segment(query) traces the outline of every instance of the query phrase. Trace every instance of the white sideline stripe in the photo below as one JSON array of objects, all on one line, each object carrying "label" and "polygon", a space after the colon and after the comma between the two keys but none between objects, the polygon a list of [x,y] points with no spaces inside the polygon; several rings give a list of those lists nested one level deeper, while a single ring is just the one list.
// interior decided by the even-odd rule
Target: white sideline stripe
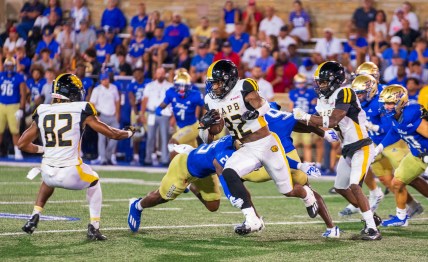
[{"label": "white sideline stripe", "polygon": [[[19,205],[34,204],[34,201],[0,201],[0,205]],[[53,200],[48,202],[48,204],[54,204],[75,203],[87,203],[87,201],[85,200]],[[252,196],[253,199],[285,199],[287,198],[281,195],[280,195],[278,196]],[[199,199],[195,197],[181,197],[174,200],[175,201],[199,201]],[[103,202],[125,202],[129,203],[129,199],[104,199]],[[341,197],[341,195],[324,195],[321,197],[326,198],[334,198]],[[226,202],[227,198],[225,197],[221,197],[221,200],[225,200]]]},{"label": "white sideline stripe", "polygon": [[[200,224],[198,225],[188,225],[166,226],[153,226],[141,227],[140,230],[149,230],[154,229],[152,230],[173,229],[199,228],[220,227],[229,227],[237,225],[235,224]],[[324,221],[297,221],[293,222],[289,221],[277,222],[268,222],[264,224],[268,225],[290,225],[313,224],[324,224]],[[32,234],[62,233],[87,232],[87,229],[77,229],[75,230],[56,230],[36,231]],[[101,228],[101,231],[122,231],[131,230],[127,227],[114,227],[110,228]],[[0,233],[0,236],[8,236],[25,235],[28,233],[22,232],[7,232],[5,233]],[[332,221],[336,224],[352,223],[359,222],[361,219],[352,219],[344,221]],[[412,221],[423,221],[428,220],[428,218],[413,218]]]}]

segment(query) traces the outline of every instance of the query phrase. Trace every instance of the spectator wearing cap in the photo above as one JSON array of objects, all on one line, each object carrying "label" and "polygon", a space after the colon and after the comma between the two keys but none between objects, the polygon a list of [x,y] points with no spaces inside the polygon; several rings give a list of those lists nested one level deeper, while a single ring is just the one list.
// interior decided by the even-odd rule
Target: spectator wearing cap
[{"label": "spectator wearing cap", "polygon": [[42,16],[48,16],[53,12],[55,12],[59,18],[60,22],[62,20],[63,14],[62,10],[59,3],[59,0],[49,0],[48,2],[48,6],[45,8],[43,14],[42,12]]},{"label": "spectator wearing cap", "polygon": [[408,20],[410,24],[410,28],[411,28],[416,31],[420,30],[419,29],[419,23],[417,15],[412,11],[413,7],[410,2],[406,1],[402,4],[401,10],[402,9],[404,14],[404,18]]},{"label": "spectator wearing cap", "polygon": [[170,25],[165,28],[165,30],[164,34],[166,38],[167,44],[167,50],[170,56],[172,55],[176,55],[178,50],[177,51],[177,47],[184,44],[188,44],[190,40],[190,31],[188,26],[181,21],[181,16],[178,12],[173,14],[172,22]]},{"label": "spectator wearing cap", "polygon": [[62,61],[66,64],[71,61],[72,57],[74,57],[76,48],[75,49],[76,38],[76,34],[74,30],[73,29],[73,21],[71,20],[66,20],[68,21],[64,21],[61,32],[59,32],[56,38],[56,40],[60,46],[61,50],[61,54]]},{"label": "spectator wearing cap", "polygon": [[275,59],[270,54],[269,46],[265,45],[261,48],[261,56],[255,60],[255,66],[256,66],[260,67],[264,75],[267,71],[269,67],[270,67],[275,63]]},{"label": "spectator wearing cap", "polygon": [[275,93],[288,93],[292,87],[294,77],[297,73],[297,66],[290,62],[288,58],[287,53],[281,52],[278,59],[276,63],[269,68],[266,75],[266,80],[270,82],[272,85]]},{"label": "spectator wearing cap", "polygon": [[408,60],[411,66],[414,62],[418,61],[422,67],[428,69],[428,49],[427,40],[424,39],[420,37],[415,41],[415,46],[414,50],[411,51],[408,57]]},{"label": "spectator wearing cap", "polygon": [[139,3],[138,6],[137,10],[137,14],[133,17],[132,18],[130,22],[130,26],[132,35],[134,35],[137,28],[140,27],[144,29],[146,28],[149,17],[148,16],[146,13],[146,7],[144,3]]},{"label": "spectator wearing cap", "polygon": [[121,37],[120,39],[115,32],[112,27],[106,26],[104,28],[106,39],[107,44],[110,44],[113,48],[113,50],[116,50],[117,46],[121,45],[122,43]]},{"label": "spectator wearing cap", "polygon": [[314,49],[315,55],[315,62],[319,65],[322,61],[331,60],[337,61],[339,58],[339,54],[340,56],[343,52],[343,48],[341,43],[340,40],[333,36],[334,32],[331,28],[325,28],[324,31],[324,38],[318,40]]},{"label": "spectator wearing cap", "polygon": [[418,78],[408,77],[410,78],[407,78],[404,86],[406,87],[408,94],[409,103],[412,104],[418,104],[418,99],[420,92],[421,87],[420,82]]},{"label": "spectator wearing cap", "polygon": [[402,29],[402,20],[405,19],[404,15],[404,11],[400,8],[399,8],[395,10],[395,14],[393,17],[392,21],[391,21],[388,33],[389,36],[393,36],[399,31]]},{"label": "spectator wearing cap", "polygon": [[158,28],[164,29],[165,25],[164,21],[161,20],[159,11],[155,10],[150,14],[149,15],[147,24],[145,28],[145,31],[148,38],[150,39],[153,37],[155,29]]},{"label": "spectator wearing cap", "polygon": [[424,85],[428,84],[428,69],[423,67],[419,61],[418,60],[414,62],[409,66],[410,72],[409,77],[417,78],[421,83],[423,85]]},{"label": "spectator wearing cap", "polygon": [[23,46],[21,47],[17,47],[15,50],[15,58],[17,65],[17,69],[16,67],[17,72],[21,73],[27,76],[28,76],[30,72],[30,68],[32,63],[30,58],[26,55],[25,47]]},{"label": "spectator wearing cap", "polygon": [[283,20],[279,17],[275,15],[275,11],[274,7],[270,6],[269,6],[265,8],[265,17],[260,23],[259,31],[260,31],[264,32],[266,36],[275,35],[273,36],[278,36],[280,31],[280,29],[284,24]]},{"label": "spectator wearing cap", "polygon": [[257,44],[257,40],[255,36],[250,36],[249,40],[250,44],[250,45],[245,51],[242,58],[242,61],[244,65],[246,71],[247,71],[255,66],[255,63],[257,59],[261,57],[261,46],[260,48]]},{"label": "spectator wearing cap", "polygon": [[189,55],[189,45],[186,44],[178,46],[177,56],[175,57],[173,63],[174,61],[175,68],[184,68],[188,71],[189,71],[191,63],[191,58]]},{"label": "spectator wearing cap", "polygon": [[102,64],[105,63],[109,63],[110,61],[110,56],[114,53],[114,49],[111,45],[107,43],[106,37],[104,31],[98,32],[97,43],[95,46],[96,54],[97,61]]},{"label": "spectator wearing cap", "polygon": [[411,50],[415,41],[420,35],[421,34],[417,31],[411,28],[410,25],[409,21],[407,19],[403,19],[401,20],[402,24],[402,29],[395,34],[395,36],[397,36],[401,38],[402,46],[407,48],[407,50]]},{"label": "spectator wearing cap", "polygon": [[257,81],[257,84],[259,88],[259,92],[262,97],[268,101],[273,101],[274,97],[274,93],[273,89],[272,84],[263,78],[264,73],[263,72],[260,66],[253,66],[251,70],[251,78]]},{"label": "spectator wearing cap", "polygon": [[60,47],[58,43],[54,40],[53,29],[49,27],[48,27],[43,30],[43,36],[42,41],[39,42],[35,51],[35,56],[33,57],[33,61],[37,61],[40,55],[41,50],[47,47],[50,51],[50,58],[53,59],[58,60],[60,53]]},{"label": "spectator wearing cap", "polygon": [[234,52],[233,51],[230,42],[226,41],[224,41],[222,46],[221,51],[217,52],[214,57],[214,62],[222,59],[226,59],[232,61],[239,69],[240,63],[240,59],[239,55]]},{"label": "spectator wearing cap", "polygon": [[296,44],[297,46],[297,43],[295,39],[289,35],[289,30],[287,25],[285,25],[280,28],[280,30],[277,40],[278,38],[278,45],[279,51],[284,52],[288,52],[288,46],[291,44]]},{"label": "spectator wearing cap", "polygon": [[354,12],[352,18],[352,23],[356,28],[359,35],[364,37],[367,36],[368,31],[369,23],[375,20],[376,13],[376,9],[374,8],[373,7],[373,1],[371,0],[363,0],[362,3],[362,7],[357,8]]},{"label": "spectator wearing cap", "polygon": [[95,47],[96,41],[97,39],[95,31],[93,29],[89,28],[89,22],[86,20],[81,20],[80,23],[80,29],[76,36],[76,42],[75,42],[77,50],[79,54],[83,54],[88,48],[92,48]]},{"label": "spectator wearing cap", "polygon": [[[73,0],[74,5],[71,10],[70,12],[70,16],[74,21],[74,28],[76,32],[80,32],[80,29],[82,21],[89,21],[89,19],[90,13],[88,9],[84,4],[84,0]],[[81,51],[82,54],[85,51]]]},{"label": "spectator wearing cap", "polygon": [[386,49],[382,54],[383,59],[387,62],[387,66],[392,64],[392,58],[395,57],[401,58],[404,62],[407,58],[407,51],[403,48],[401,48],[401,38],[397,36],[393,36],[390,41],[390,43],[391,47]]},{"label": "spectator wearing cap", "polygon": [[40,59],[39,59],[34,62],[33,63],[42,67],[44,69],[42,70],[47,70],[49,68],[54,68],[56,72],[57,70],[58,72],[59,68],[60,64],[59,64],[57,59],[55,59],[51,58],[51,50],[48,48],[43,48],[40,52]]},{"label": "spectator wearing cap", "polygon": [[259,27],[260,22],[263,20],[263,14],[257,9],[255,0],[248,0],[248,3],[246,8],[242,15],[242,21],[244,26],[244,30],[251,35],[256,35]]},{"label": "spectator wearing cap", "polygon": [[31,29],[32,28],[37,17],[41,15],[43,12],[45,8],[45,6],[37,0],[33,0],[26,2],[23,6],[20,11],[19,17],[21,18],[21,22],[17,27],[17,31],[20,37],[24,38],[22,39],[27,39],[28,34]]},{"label": "spectator wearing cap", "polygon": [[87,76],[87,67],[86,63],[82,62],[80,62],[76,65],[75,74],[79,79],[81,79],[83,87],[85,91],[85,98],[84,96],[85,101],[89,101],[89,99],[93,90],[94,86],[94,80],[90,77]]},{"label": "spectator wearing cap", "polygon": [[249,34],[244,32],[244,28],[242,22],[237,22],[235,25],[235,31],[229,36],[228,40],[231,44],[233,52],[237,53],[240,56],[242,56],[244,52],[249,45]]},{"label": "spectator wearing cap", "polygon": [[299,41],[307,42],[309,41],[311,37],[310,28],[310,22],[311,22],[309,14],[303,9],[303,5],[301,1],[299,0],[294,0],[293,5],[294,11],[291,12],[289,16],[289,21],[291,28],[290,36],[291,35],[301,40]]},{"label": "spectator wearing cap", "polygon": [[210,27],[208,18],[204,16],[204,17],[201,18],[200,21],[199,25],[194,29],[192,38],[195,48],[199,48],[198,47],[200,43],[206,43],[210,37],[211,35],[211,33],[212,27]]},{"label": "spectator wearing cap", "polygon": [[118,33],[122,31],[126,26],[126,19],[122,11],[117,7],[118,3],[118,0],[108,0],[107,3],[107,7],[104,11],[102,15],[101,22],[101,27],[103,27],[108,26],[113,28],[114,32]]},{"label": "spectator wearing cap", "polygon": [[313,77],[315,72],[317,68],[317,65],[313,63],[311,59],[309,58],[305,58],[302,63],[302,65],[298,67],[298,73],[304,75],[306,78],[308,87],[309,86],[313,86]]},{"label": "spectator wearing cap", "polygon": [[235,23],[239,21],[240,14],[240,10],[234,7],[233,1],[229,1],[229,0],[225,2],[223,10],[223,14],[220,16],[224,18],[222,20],[221,18],[221,23],[226,33],[229,34],[233,33],[235,29]]},{"label": "spectator wearing cap", "polygon": [[191,62],[190,73],[195,80],[200,83],[204,83],[206,72],[208,68],[211,64],[213,62],[214,56],[213,54],[208,52],[208,44],[204,43],[200,43],[198,49],[197,54],[192,58]]},{"label": "spectator wearing cap", "polygon": [[30,105],[32,110],[34,110],[39,105],[43,102],[43,100],[41,96],[41,94],[43,87],[46,83],[46,79],[44,77],[44,69],[40,66],[39,66],[35,64],[33,65],[32,65],[30,70],[31,74],[26,80],[27,92],[30,96]]},{"label": "spectator wearing cap", "polygon": [[9,28],[9,36],[6,40],[3,46],[3,55],[6,57],[13,57],[15,53],[15,49],[18,47],[24,47],[25,45],[25,40],[18,35],[16,27],[13,26]]},{"label": "spectator wearing cap", "polygon": [[358,67],[356,66],[362,63],[368,50],[368,44],[366,38],[362,37],[359,36],[356,31],[351,31],[348,36],[348,40],[343,45],[343,53],[342,58],[346,60],[349,60],[353,68],[354,68]]},{"label": "spectator wearing cap", "polygon": [[[120,96],[118,90],[116,86],[110,82],[110,77],[108,72],[105,72],[100,75],[100,84],[93,89],[90,99],[90,101],[94,106],[99,114],[99,119],[108,125],[119,129],[120,108]],[[99,134],[98,137],[98,159],[97,163],[105,165],[108,164],[112,164],[112,157],[115,151],[116,151],[117,141],[112,139],[109,139],[103,135]]]},{"label": "spectator wearing cap", "polygon": [[131,40],[130,44],[129,42],[128,52],[130,59],[130,63],[135,67],[142,67],[143,65],[143,56],[144,56],[147,49],[149,49],[150,44],[148,39],[145,36],[144,30],[143,27],[137,27],[135,31],[135,38]]}]

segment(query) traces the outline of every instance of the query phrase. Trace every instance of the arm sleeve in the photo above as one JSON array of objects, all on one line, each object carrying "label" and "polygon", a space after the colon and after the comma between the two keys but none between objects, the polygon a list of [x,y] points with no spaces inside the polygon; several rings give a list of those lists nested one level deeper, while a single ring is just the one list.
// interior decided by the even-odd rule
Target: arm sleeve
[{"label": "arm sleeve", "polygon": [[396,129],[390,129],[389,131],[380,144],[385,148],[399,141],[400,139],[400,135],[394,130]]}]

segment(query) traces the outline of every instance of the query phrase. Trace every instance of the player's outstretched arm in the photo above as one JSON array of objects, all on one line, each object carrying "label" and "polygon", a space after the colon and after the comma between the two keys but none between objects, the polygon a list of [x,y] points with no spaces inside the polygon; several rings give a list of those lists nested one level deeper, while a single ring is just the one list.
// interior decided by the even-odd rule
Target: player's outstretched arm
[{"label": "player's outstretched arm", "polygon": [[20,150],[30,153],[43,153],[43,147],[39,145],[36,145],[32,143],[35,139],[37,139],[39,132],[39,130],[35,121],[33,121],[30,127],[23,133],[18,142],[18,146]]},{"label": "player's outstretched arm", "polygon": [[92,129],[101,134],[111,139],[120,140],[132,137],[135,132],[135,128],[131,126],[127,127],[126,126],[124,130],[117,129],[106,124],[98,119],[98,117],[94,116],[88,116],[85,121],[85,124],[89,125]]}]

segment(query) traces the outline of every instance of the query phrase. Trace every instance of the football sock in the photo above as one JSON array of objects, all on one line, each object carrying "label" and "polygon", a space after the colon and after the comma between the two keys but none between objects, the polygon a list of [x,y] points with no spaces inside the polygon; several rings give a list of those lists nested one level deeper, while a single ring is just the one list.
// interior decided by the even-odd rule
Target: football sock
[{"label": "football sock", "polygon": [[407,209],[405,208],[406,209],[401,209],[397,207],[396,210],[397,217],[401,220],[404,220],[406,218],[407,214]]},{"label": "football sock", "polygon": [[231,195],[237,199],[239,198],[243,200],[243,203],[241,207],[242,210],[246,208],[250,208],[252,206],[250,202],[250,198],[245,187],[238,174],[234,170],[230,168],[225,168],[222,174],[229,190]]},{"label": "football sock", "polygon": [[90,216],[91,220],[91,224],[93,224],[95,228],[99,228],[99,222],[101,213],[102,197],[102,192],[99,180],[98,183],[95,185],[87,189],[87,194],[86,194],[89,205]]},{"label": "football sock", "polygon": [[139,154],[134,154],[133,156],[133,160],[138,161],[139,161]]},{"label": "football sock", "polygon": [[43,208],[39,206],[35,205],[33,209],[32,216],[36,214],[39,214],[40,215],[43,210]]},{"label": "football sock", "polygon": [[367,228],[371,228],[377,230],[377,228],[373,218],[373,212],[369,209],[368,211],[364,212],[362,212],[363,219],[365,220],[367,227]]},{"label": "football sock", "polygon": [[307,186],[306,185],[302,187],[305,189],[306,193],[306,197],[303,198],[304,203],[306,207],[308,207],[314,204],[316,201],[315,197],[312,190]]},{"label": "football sock", "polygon": [[137,210],[142,211],[143,209],[142,205],[141,204],[141,200],[137,202],[135,206]]},{"label": "football sock", "polygon": [[244,215],[246,219],[246,221],[253,221],[258,220],[258,218],[253,207],[248,207],[250,208],[245,208],[241,209],[241,210]]}]

